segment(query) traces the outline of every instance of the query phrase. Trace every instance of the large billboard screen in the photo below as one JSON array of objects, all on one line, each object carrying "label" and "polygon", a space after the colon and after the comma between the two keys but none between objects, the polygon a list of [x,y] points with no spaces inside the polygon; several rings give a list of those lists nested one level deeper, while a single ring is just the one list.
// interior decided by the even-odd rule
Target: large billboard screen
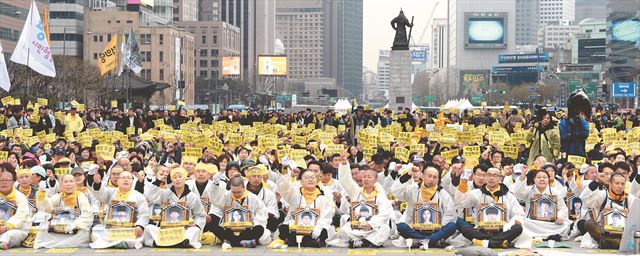
[{"label": "large billboard screen", "polygon": [[622,19],[620,20],[616,20],[611,23],[611,31],[612,39],[616,41],[629,42],[640,42],[640,19]]},{"label": "large billboard screen", "polygon": [[464,97],[468,97],[482,95],[482,91],[487,89],[489,84],[489,70],[462,70],[460,73],[460,76],[462,87]]},{"label": "large billboard screen", "polygon": [[258,75],[265,76],[287,76],[287,56],[268,56],[264,55],[262,56],[258,56]]},{"label": "large billboard screen", "polygon": [[412,62],[419,63],[427,63],[428,52],[428,48],[426,47],[411,47],[410,50]]},{"label": "large billboard screen", "polygon": [[236,56],[226,56],[222,58],[222,75],[240,75],[240,57]]},{"label": "large billboard screen", "polygon": [[501,12],[489,13],[485,12],[479,13],[465,13],[465,48],[506,48],[508,35],[507,32],[507,13]]}]

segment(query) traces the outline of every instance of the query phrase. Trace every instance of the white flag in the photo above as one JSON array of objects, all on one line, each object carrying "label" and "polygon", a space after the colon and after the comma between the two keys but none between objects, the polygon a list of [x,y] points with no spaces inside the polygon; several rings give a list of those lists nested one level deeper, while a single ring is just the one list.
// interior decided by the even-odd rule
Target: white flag
[{"label": "white flag", "polygon": [[118,76],[120,76],[123,72],[126,64],[124,63],[126,47],[126,37],[123,31],[121,38],[120,49],[120,57],[118,61],[119,63],[119,67]]},{"label": "white flag", "polygon": [[26,65],[35,71],[43,75],[51,77],[55,77],[56,73],[54,62],[45,30],[41,17],[36,6],[35,1],[32,1],[31,7],[15,49],[10,59],[16,63]]},{"label": "white flag", "polygon": [[0,88],[4,89],[5,91],[9,92],[11,86],[8,73],[6,64],[3,53],[2,45],[0,43]]},{"label": "white flag", "polygon": [[124,61],[127,66],[137,74],[141,72],[142,68],[142,58],[139,52],[139,48],[133,32],[134,31],[130,30],[129,37],[127,38],[124,56]]}]

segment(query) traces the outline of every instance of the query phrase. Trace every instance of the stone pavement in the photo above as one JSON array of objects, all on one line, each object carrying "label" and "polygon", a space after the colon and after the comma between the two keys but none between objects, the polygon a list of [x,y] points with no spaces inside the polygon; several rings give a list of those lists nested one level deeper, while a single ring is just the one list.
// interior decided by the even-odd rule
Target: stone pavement
[{"label": "stone pavement", "polygon": [[[454,252],[448,252],[442,249],[433,249],[426,251],[397,248],[391,245],[378,249],[358,249],[336,248],[320,248],[322,249],[303,248],[300,252],[297,248],[279,249],[267,249],[264,245],[254,249],[236,248],[228,250],[221,250],[220,245],[214,247],[206,246],[200,249],[176,249],[154,248],[145,248],[138,250],[133,249],[129,250],[115,249],[93,250],[85,248],[51,249],[46,249],[36,250],[25,248],[17,248],[8,250],[8,253],[0,251],[0,255],[24,255],[33,256],[47,254],[70,255],[104,255],[111,254],[133,256],[156,255],[170,255],[174,256],[191,255],[221,255],[225,256],[274,255],[294,256],[299,255],[328,256],[341,255],[419,255],[454,255]],[[596,250],[580,248],[578,243],[570,242],[572,248],[542,249],[532,249],[543,255],[563,256],[578,255],[623,255],[614,250]],[[506,250],[495,250],[501,255],[509,255],[514,252],[520,252],[523,250],[513,249]]]}]

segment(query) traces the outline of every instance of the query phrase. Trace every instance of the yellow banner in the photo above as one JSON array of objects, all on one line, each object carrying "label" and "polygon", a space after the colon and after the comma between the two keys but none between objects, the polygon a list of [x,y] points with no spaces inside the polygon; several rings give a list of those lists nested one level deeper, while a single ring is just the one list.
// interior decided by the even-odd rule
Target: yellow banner
[{"label": "yellow banner", "polygon": [[99,67],[101,75],[103,75],[110,71],[115,69],[117,67],[118,51],[117,47],[118,41],[118,34],[114,34],[113,38],[102,52],[98,53],[98,57],[99,55],[97,66]]},{"label": "yellow banner", "polygon": [[586,164],[586,158],[581,156],[571,155],[570,154],[567,158],[567,160],[569,163],[573,163],[576,167],[576,168],[580,168],[585,162]]},{"label": "yellow banner", "polygon": [[185,237],[184,232],[184,227],[175,227],[171,228],[161,228],[158,230],[158,234],[157,238],[156,243],[159,246],[169,246],[174,245],[183,241],[184,241]]},{"label": "yellow banner", "polygon": [[107,240],[110,241],[128,241],[135,240],[136,238],[135,232],[135,228],[109,228],[107,234]]},{"label": "yellow banner", "polygon": [[96,155],[103,158],[103,160],[113,160],[115,150],[115,146],[111,145],[102,145],[98,144],[100,145],[96,145]]}]

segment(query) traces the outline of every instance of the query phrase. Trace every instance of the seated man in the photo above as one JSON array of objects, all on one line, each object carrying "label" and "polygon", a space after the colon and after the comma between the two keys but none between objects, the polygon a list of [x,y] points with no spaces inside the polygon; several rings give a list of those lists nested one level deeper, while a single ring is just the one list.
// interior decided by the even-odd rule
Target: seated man
[{"label": "seated man", "polygon": [[362,187],[358,186],[352,176],[348,161],[346,156],[341,156],[341,163],[338,168],[339,176],[339,180],[347,196],[352,199],[351,208],[351,220],[343,224],[338,234],[339,238],[331,242],[332,245],[339,246],[344,246],[344,240],[348,241],[349,248],[372,247],[376,248],[381,246],[386,242],[390,235],[389,220],[393,213],[393,208],[385,193],[377,184],[378,174],[375,170],[367,169],[362,176]]},{"label": "seated man", "polygon": [[[469,225],[462,227],[460,231],[464,237],[472,241],[474,245],[483,246],[482,240],[488,240],[488,246],[491,248],[505,248],[509,247],[511,242],[515,240],[523,231],[521,223],[526,216],[516,197],[513,193],[509,193],[507,186],[501,183],[502,177],[500,169],[491,167],[487,170],[486,183],[482,188],[468,191],[467,184],[467,180],[471,173],[465,173],[456,191],[454,201],[455,205],[464,208],[473,207],[478,210],[482,206],[493,203],[502,203],[506,216],[506,223],[496,229],[484,229],[478,225],[478,221],[475,228]],[[475,218],[477,221],[480,213],[479,211]]]}]

